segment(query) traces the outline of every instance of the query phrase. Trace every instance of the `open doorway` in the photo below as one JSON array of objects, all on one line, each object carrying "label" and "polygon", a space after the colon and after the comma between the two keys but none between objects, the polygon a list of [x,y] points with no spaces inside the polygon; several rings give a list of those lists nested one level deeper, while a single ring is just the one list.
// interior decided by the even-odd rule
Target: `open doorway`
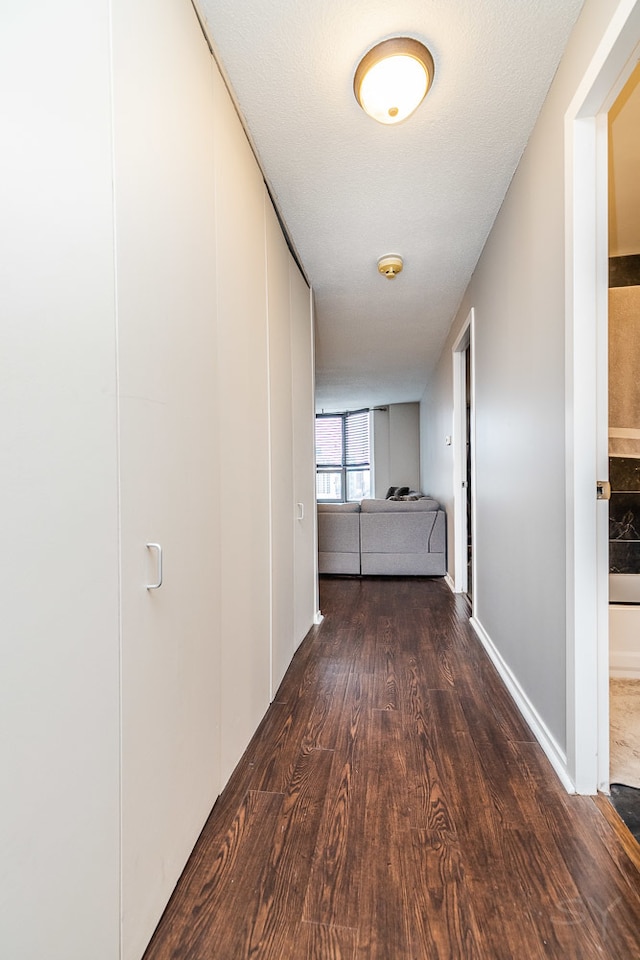
[{"label": "open doorway", "polygon": [[608,112],[609,194],[609,302],[608,321],[609,375],[609,477],[611,490],[609,508],[609,621],[610,792],[614,805],[634,834],[640,840],[640,176],[640,67],[638,63]]},{"label": "open doorway", "polygon": [[637,64],[640,47],[640,0],[621,0],[565,115],[566,203],[565,230],[566,254],[566,411],[566,573],[567,595],[566,647],[567,679],[567,772],[576,792],[589,794],[609,789],[609,566],[608,503],[596,499],[600,479],[608,476],[608,238],[607,130],[608,112]]},{"label": "open doorway", "polygon": [[473,356],[473,342],[474,312],[472,308],[453,348],[454,429],[453,433],[454,453],[454,584],[455,592],[467,594],[473,606],[474,570],[474,479]]}]

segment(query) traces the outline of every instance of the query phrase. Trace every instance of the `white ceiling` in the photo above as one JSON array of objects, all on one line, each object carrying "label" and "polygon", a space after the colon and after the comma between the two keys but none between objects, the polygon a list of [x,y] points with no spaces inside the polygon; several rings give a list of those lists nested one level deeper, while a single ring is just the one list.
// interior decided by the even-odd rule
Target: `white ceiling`
[{"label": "white ceiling", "polygon": [[[583,0],[269,0],[198,0],[197,5],[287,231],[316,295],[317,347],[317,408],[333,411],[420,399],[536,119]],[[353,77],[359,59],[374,43],[393,35],[412,35],[428,45],[435,62],[435,81],[427,98],[413,116],[398,126],[379,125],[360,110],[353,95]],[[377,274],[378,257],[397,252],[404,258],[404,272],[392,282]]]}]

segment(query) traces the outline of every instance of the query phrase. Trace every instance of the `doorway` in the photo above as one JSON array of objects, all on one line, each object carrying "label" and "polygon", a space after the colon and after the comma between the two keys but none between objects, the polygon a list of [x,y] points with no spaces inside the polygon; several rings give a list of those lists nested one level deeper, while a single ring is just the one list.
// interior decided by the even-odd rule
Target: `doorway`
[{"label": "doorway", "polygon": [[454,512],[454,590],[458,593],[466,593],[473,607],[474,577],[474,408],[473,346],[474,313],[472,308],[452,349],[453,360],[454,422],[453,426]]},{"label": "doorway", "polygon": [[638,63],[608,113],[609,195],[609,300],[608,323],[609,369],[609,477],[611,492],[609,504],[609,677],[610,749],[609,780],[612,801],[630,828],[640,837],[640,184],[637,179],[640,162],[640,67]]},{"label": "doorway", "polygon": [[621,0],[565,116],[566,146],[566,384],[567,626],[567,770],[577,792],[589,794],[608,789],[609,779],[609,570],[608,503],[596,500],[597,480],[608,477],[608,404],[607,365],[608,262],[607,113],[637,63],[640,50],[640,0]]}]

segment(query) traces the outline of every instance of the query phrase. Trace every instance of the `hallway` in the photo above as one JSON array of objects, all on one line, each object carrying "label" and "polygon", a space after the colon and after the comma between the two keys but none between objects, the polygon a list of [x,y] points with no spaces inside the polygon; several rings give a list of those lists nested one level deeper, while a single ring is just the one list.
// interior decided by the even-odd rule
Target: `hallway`
[{"label": "hallway", "polygon": [[567,795],[509,698],[469,625],[466,599],[452,595],[443,580],[322,579],[321,608],[325,618],[304,640],[264,720],[215,807],[147,951],[144,960],[416,960],[510,960],[618,958],[640,956],[640,875],[625,850],[640,864],[637,850],[616,828],[606,800]]}]

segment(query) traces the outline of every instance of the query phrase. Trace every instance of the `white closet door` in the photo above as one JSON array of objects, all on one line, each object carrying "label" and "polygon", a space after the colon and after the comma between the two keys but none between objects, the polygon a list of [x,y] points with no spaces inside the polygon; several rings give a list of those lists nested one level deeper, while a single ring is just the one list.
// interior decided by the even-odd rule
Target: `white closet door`
[{"label": "white closet door", "polygon": [[289,280],[289,263],[291,257],[270,200],[265,190],[267,254],[269,344],[269,398],[271,461],[271,556],[272,580],[271,659],[272,678],[271,695],[272,700],[294,653],[294,524],[292,385],[291,326]]},{"label": "white closet door", "polygon": [[291,332],[293,417],[294,493],[296,508],[294,555],[295,580],[294,585],[294,642],[297,647],[313,624],[316,611],[317,569],[315,477],[315,440],[314,433],[315,415],[313,366],[314,361],[310,290],[295,263],[291,260],[290,269]]},{"label": "white closet door", "polygon": [[119,818],[117,449],[110,78],[108,3],[95,0],[79,3],[28,0],[2,4],[0,15],[1,167],[0,394],[2,515],[0,521],[0,955],[3,960],[111,960],[118,955]]},{"label": "white closet door", "polygon": [[221,77],[216,73],[215,90],[216,130],[216,218],[218,261],[218,321],[221,489],[221,673],[221,758],[223,783],[227,780],[249,742],[268,705],[270,688],[270,540],[268,346],[266,282],[264,182]]},{"label": "white closet door", "polygon": [[[113,7],[114,53],[114,112],[121,481],[122,885],[122,960],[140,959],[219,790],[219,710],[218,555],[215,380],[215,295],[214,168],[212,60],[190,3],[167,0],[115,0]],[[157,590],[147,588],[158,579],[158,551],[147,543],[157,543],[162,547],[163,583]]]}]

